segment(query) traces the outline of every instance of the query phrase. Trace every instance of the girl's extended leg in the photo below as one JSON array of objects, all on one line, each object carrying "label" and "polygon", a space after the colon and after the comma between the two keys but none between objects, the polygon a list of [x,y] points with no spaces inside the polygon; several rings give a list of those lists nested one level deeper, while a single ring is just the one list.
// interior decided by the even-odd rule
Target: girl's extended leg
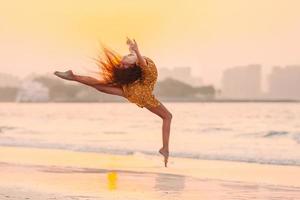
[{"label": "girl's extended leg", "polygon": [[160,105],[156,107],[146,107],[147,109],[162,118],[163,122],[162,127],[162,133],[163,147],[158,151],[164,156],[165,166],[166,168],[167,166],[167,165],[169,154],[169,141],[170,129],[172,117],[172,113],[160,102]]},{"label": "girl's extended leg", "polygon": [[94,88],[98,90],[99,91],[109,94],[116,95],[124,97],[123,91],[121,87],[113,86],[112,86],[92,77],[87,76],[75,75],[74,73],[74,81],[76,81],[85,84]]},{"label": "girl's extended leg", "polygon": [[124,97],[124,95],[123,91],[121,87],[114,86],[107,84],[104,82],[95,78],[88,76],[77,75],[72,72],[72,70],[68,70],[62,77],[61,74],[55,74],[62,78],[66,79],[67,80],[80,82],[81,83],[92,87],[98,90],[99,91],[109,94],[116,95]]}]

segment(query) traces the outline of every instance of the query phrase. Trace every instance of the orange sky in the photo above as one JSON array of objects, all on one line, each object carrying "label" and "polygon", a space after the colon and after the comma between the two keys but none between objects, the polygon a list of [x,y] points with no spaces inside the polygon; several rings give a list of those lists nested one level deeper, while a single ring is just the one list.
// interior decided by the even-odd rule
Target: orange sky
[{"label": "orange sky", "polygon": [[205,83],[212,83],[219,84],[222,71],[226,68],[239,65],[260,63],[264,65],[264,72],[268,73],[272,65],[300,64],[300,42],[299,38],[300,32],[300,1],[296,0],[166,0],[106,0],[88,0],[84,1],[68,0],[60,0],[45,1],[31,0],[21,1],[12,0],[2,2],[0,9],[0,71],[14,74],[22,77],[33,72],[39,73],[50,72],[56,70],[74,69],[77,73],[86,73],[85,68],[91,68],[95,67],[90,57],[96,56],[99,40],[122,53],[126,53],[125,36],[135,37],[138,42],[142,53],[153,58],[158,67],[190,66],[194,75],[203,77]]}]

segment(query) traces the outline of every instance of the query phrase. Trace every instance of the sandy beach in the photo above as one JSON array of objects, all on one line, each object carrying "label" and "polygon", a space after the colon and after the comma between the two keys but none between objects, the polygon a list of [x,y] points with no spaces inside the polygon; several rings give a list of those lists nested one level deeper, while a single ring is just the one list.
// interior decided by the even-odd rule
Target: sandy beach
[{"label": "sandy beach", "polygon": [[0,199],[8,199],[12,200],[23,199],[145,199],[251,199],[267,199],[278,198],[295,199],[300,196],[300,168],[295,166],[264,165],[260,164],[224,161],[197,160],[171,157],[168,168],[163,168],[161,157],[141,154],[127,155],[119,155],[47,149],[12,147],[0,147]]}]

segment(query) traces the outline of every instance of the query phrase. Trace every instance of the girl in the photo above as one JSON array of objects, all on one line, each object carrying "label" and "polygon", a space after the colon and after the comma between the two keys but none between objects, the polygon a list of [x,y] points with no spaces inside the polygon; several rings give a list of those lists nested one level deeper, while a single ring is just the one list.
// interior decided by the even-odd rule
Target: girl
[{"label": "girl", "polygon": [[156,82],[158,73],[155,63],[150,58],[141,55],[137,44],[135,40],[131,40],[127,37],[127,44],[129,47],[130,54],[121,57],[116,53],[106,48],[103,48],[104,52],[104,58],[99,59],[97,63],[102,72],[101,73],[103,80],[99,80],[92,77],[77,75],[70,70],[63,72],[55,71],[54,74],[59,77],[67,80],[74,81],[90,86],[102,92],[113,95],[117,95],[125,98],[130,102],[134,103],[141,108],[146,107],[148,110],[162,118],[162,134],[163,146],[159,149],[159,153],[164,157],[165,168],[167,165],[169,154],[169,143],[170,127],[172,118],[172,114],[170,112],[152,93]]}]

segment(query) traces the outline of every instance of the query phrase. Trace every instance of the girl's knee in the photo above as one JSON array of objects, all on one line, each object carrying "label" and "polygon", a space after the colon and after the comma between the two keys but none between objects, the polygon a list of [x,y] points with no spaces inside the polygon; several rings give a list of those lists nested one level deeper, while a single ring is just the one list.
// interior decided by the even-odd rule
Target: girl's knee
[{"label": "girl's knee", "polygon": [[172,120],[173,116],[171,112],[167,112],[164,116],[163,119],[168,120]]}]

